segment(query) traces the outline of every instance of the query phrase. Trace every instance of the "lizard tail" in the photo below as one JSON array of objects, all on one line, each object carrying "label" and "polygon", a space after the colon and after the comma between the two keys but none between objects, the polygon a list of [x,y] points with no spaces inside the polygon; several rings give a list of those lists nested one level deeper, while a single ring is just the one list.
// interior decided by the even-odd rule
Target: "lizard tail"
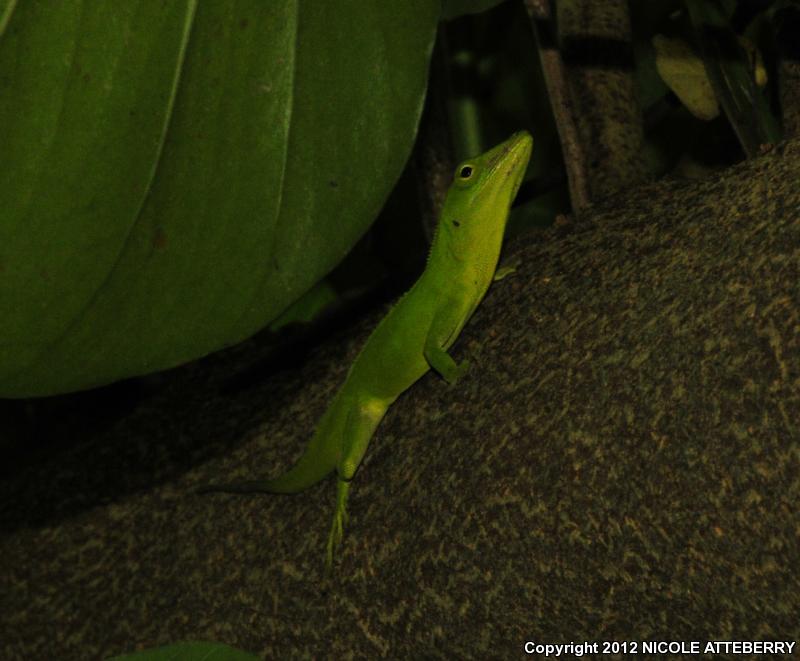
[{"label": "lizard tail", "polygon": [[206,485],[197,489],[198,493],[220,492],[243,493],[259,492],[278,493],[295,493],[312,486],[326,477],[336,469],[341,438],[347,416],[347,411],[342,397],[338,395],[321,419],[315,432],[305,451],[291,469],[276,478],[235,483]]}]

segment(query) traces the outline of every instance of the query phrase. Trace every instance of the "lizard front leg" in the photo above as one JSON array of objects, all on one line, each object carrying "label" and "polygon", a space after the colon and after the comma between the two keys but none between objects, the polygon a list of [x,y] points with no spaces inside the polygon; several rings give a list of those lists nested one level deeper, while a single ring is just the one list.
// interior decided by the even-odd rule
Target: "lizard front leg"
[{"label": "lizard front leg", "polygon": [[424,357],[430,366],[449,384],[453,385],[469,369],[469,363],[466,359],[458,365],[446,350],[448,340],[457,334],[466,320],[466,305],[450,298],[440,308],[435,314],[428,332],[423,350]]}]

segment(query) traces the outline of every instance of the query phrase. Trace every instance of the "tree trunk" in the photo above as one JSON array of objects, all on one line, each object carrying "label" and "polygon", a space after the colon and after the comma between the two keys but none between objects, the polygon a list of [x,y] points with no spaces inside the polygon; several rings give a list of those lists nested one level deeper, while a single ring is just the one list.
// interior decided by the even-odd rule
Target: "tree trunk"
[{"label": "tree trunk", "polygon": [[264,380],[236,393],[219,393],[219,379],[259,354],[257,341],[172,372],[157,395],[142,398],[116,423],[90,429],[71,420],[43,450],[22,455],[2,484],[2,556],[0,630],[4,658],[88,659],[191,638],[228,643],[269,658],[378,657],[515,658],[526,640],[548,643],[588,641],[800,639],[800,441],[800,141],[795,140],[705,181],[654,183],[605,200],[577,223],[522,237],[507,249],[523,258],[517,273],[495,284],[454,347],[455,360],[470,359],[471,371],[452,388],[431,373],[396,402],[375,435],[351,492],[350,521],[331,581],[323,579],[323,558],[335,494],[332,480],[296,496],[194,495],[193,487],[212,480],[232,481],[276,474],[300,453],[356,352],[382,311],[314,349],[302,365],[275,367]]}]

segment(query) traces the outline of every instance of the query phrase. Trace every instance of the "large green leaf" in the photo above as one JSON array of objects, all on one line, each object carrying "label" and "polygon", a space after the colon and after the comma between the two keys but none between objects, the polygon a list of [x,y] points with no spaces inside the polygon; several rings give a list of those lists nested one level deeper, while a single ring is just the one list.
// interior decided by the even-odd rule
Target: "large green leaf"
[{"label": "large green leaf", "polygon": [[27,0],[12,6],[0,46],[0,397],[43,395],[83,388],[176,365],[245,338],[268,323],[340,261],[376,215],[408,156],[423,102],[428,62],[440,6],[439,0],[303,2],[299,0],[225,2],[131,0],[121,3],[63,0],[56,3]]}]

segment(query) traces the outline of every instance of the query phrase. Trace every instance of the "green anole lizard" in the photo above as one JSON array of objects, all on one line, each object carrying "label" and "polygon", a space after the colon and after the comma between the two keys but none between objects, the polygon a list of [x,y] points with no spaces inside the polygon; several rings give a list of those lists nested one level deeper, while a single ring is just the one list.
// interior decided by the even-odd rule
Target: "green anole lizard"
[{"label": "green anole lizard", "polygon": [[321,419],[307,449],[291,469],[276,478],[235,484],[209,485],[200,491],[295,493],[314,485],[335,470],[338,476],[336,507],[326,549],[326,568],[330,571],[335,547],[341,542],[347,517],[346,505],[351,482],[379,423],[395,399],[432,368],[451,385],[467,370],[467,360],[458,365],[447,352],[485,294],[495,274],[510,206],[520,186],[531,154],[533,141],[529,133],[522,131],[485,153],[459,164],[444,203],[424,272],[410,290],[400,298],[374,330],[351,367],[345,382]]}]

